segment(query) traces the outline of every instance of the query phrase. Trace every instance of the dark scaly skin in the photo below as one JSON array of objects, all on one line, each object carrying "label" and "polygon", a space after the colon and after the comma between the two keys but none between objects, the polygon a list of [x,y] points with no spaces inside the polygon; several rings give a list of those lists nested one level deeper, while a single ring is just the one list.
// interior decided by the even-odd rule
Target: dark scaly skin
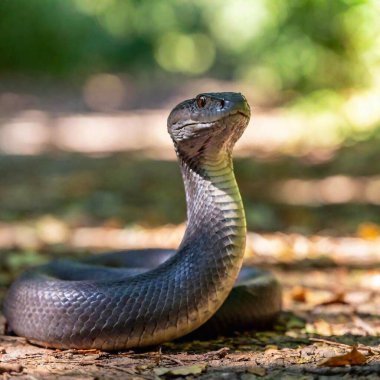
[{"label": "dark scaly skin", "polygon": [[[246,232],[245,216],[238,188],[234,177],[231,156],[233,146],[246,128],[250,115],[250,109],[244,97],[237,93],[210,93],[199,95],[176,106],[168,117],[168,130],[173,140],[180,164],[185,186],[188,215],[187,229],[176,254],[144,251],[140,252],[141,261],[135,258],[135,270],[110,268],[60,261],[32,269],[21,276],[11,287],[5,299],[4,312],[10,329],[34,343],[50,347],[63,348],[96,348],[106,350],[117,350],[152,345],[184,336],[205,324],[204,331],[219,333],[243,327],[252,327],[271,321],[281,308],[281,293],[278,284],[269,274],[248,269],[231,293],[241,268],[245,246]],[[132,261],[130,252],[112,255],[127,265]],[[162,263],[154,269],[146,270],[161,255]],[[103,256],[98,263],[103,264],[108,260]]]}]

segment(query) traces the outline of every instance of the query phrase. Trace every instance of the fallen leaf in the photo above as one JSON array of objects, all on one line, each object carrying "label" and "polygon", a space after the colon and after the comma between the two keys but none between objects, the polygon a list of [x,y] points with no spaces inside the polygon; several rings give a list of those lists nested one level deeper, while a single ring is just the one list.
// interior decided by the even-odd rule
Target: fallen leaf
[{"label": "fallen leaf", "polygon": [[231,348],[225,347],[222,348],[216,351],[212,351],[207,353],[206,356],[209,358],[216,357],[221,359],[222,358],[223,358],[229,353],[230,349]]},{"label": "fallen leaf", "polygon": [[153,371],[157,376],[168,375],[180,376],[195,375],[201,374],[206,368],[206,364],[201,364],[197,365],[187,366],[171,367],[173,368],[161,367],[155,368]]},{"label": "fallen leaf", "polygon": [[291,293],[291,297],[293,301],[305,303],[307,301],[306,297],[307,289],[304,287],[300,286],[296,286],[292,288]]},{"label": "fallen leaf", "polygon": [[251,374],[253,374],[259,376],[265,376],[266,374],[266,369],[263,367],[254,366],[252,367],[247,368],[247,372]]},{"label": "fallen leaf", "polygon": [[356,346],[353,346],[351,351],[349,353],[332,357],[325,360],[319,364],[319,366],[336,367],[350,365],[360,365],[365,364],[367,360],[366,356],[361,353],[358,351]]},{"label": "fallen leaf", "polygon": [[313,331],[306,331],[310,333],[315,333],[321,335],[329,336],[333,333],[331,324],[322,319],[317,319],[319,320],[314,321],[313,326]]},{"label": "fallen leaf", "polygon": [[357,230],[357,235],[362,238],[368,240],[374,240],[380,237],[380,226],[376,224],[372,223],[363,223],[361,224],[360,224]]},{"label": "fallen leaf", "polygon": [[339,292],[335,294],[334,297],[329,300],[325,301],[320,303],[319,306],[324,306],[336,304],[348,304],[345,299],[345,295],[346,296],[344,292]]},{"label": "fallen leaf", "polygon": [[307,303],[311,306],[315,307],[320,305],[331,300],[331,299],[335,298],[335,293],[332,292],[325,289],[321,290],[320,288],[319,290],[315,289],[311,290],[312,289],[308,289],[308,291],[306,294],[306,303]]},{"label": "fallen leaf", "polygon": [[10,363],[0,363],[0,373],[9,373],[13,372],[18,373],[22,372],[23,368],[20,364]]},{"label": "fallen leaf", "polygon": [[264,349],[265,349],[265,355],[269,355],[275,353],[276,353],[280,350],[278,350],[278,346],[276,345],[266,345]]}]

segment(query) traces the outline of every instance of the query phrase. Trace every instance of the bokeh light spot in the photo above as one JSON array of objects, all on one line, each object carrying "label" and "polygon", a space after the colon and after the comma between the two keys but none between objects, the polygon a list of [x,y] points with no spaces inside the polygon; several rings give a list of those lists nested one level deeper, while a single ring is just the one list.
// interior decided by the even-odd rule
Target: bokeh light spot
[{"label": "bokeh light spot", "polygon": [[114,37],[125,38],[128,34],[133,28],[133,17],[134,9],[130,3],[122,4],[117,3],[113,6],[107,8],[99,18],[99,22],[108,33]]},{"label": "bokeh light spot", "polygon": [[248,44],[262,31],[269,18],[269,12],[264,1],[260,0],[254,1],[237,0],[228,2],[214,2],[210,8],[210,16],[212,20],[210,27],[215,39],[219,40],[225,47],[234,51],[240,51]]},{"label": "bokeh light spot", "polygon": [[85,102],[91,109],[99,111],[106,111],[115,110],[120,108],[126,96],[126,89],[121,79],[115,75],[105,73],[101,74],[97,74],[89,78],[85,84],[83,90],[83,95]]},{"label": "bokeh light spot", "polygon": [[48,127],[49,123],[49,119],[46,113],[36,110],[30,110],[24,112],[18,117],[3,125],[0,131],[0,151],[9,154],[26,154],[26,155],[39,153],[46,148],[47,145],[50,138],[50,132]]},{"label": "bokeh light spot", "polygon": [[85,14],[92,15],[98,15],[102,13],[108,8],[116,1],[112,0],[99,0],[95,1],[89,0],[75,0],[74,4],[77,9],[81,12]]},{"label": "bokeh light spot", "polygon": [[377,89],[377,91],[370,91],[353,95],[346,103],[343,108],[344,112],[354,127],[354,129],[361,130],[365,130],[369,128],[373,128],[376,123],[380,121],[380,94]]},{"label": "bokeh light spot", "polygon": [[193,34],[189,35],[170,33],[159,39],[155,53],[155,59],[161,67],[168,71],[195,75],[205,73],[212,65],[215,58],[215,48],[213,43],[205,34]]}]

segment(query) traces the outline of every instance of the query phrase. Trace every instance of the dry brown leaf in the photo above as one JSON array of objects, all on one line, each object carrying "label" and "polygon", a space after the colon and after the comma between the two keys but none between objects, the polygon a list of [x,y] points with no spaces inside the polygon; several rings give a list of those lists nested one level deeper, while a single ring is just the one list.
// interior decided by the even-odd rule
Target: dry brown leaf
[{"label": "dry brown leaf", "polygon": [[292,288],[291,293],[291,297],[293,301],[305,303],[307,300],[307,289],[304,287],[300,286],[296,286]]},{"label": "dry brown leaf", "polygon": [[349,353],[332,357],[325,360],[319,364],[319,366],[336,367],[350,365],[360,365],[365,364],[367,360],[366,356],[361,353],[358,351],[356,346],[353,346],[351,351]]},{"label": "dry brown leaf", "polygon": [[222,348],[216,351],[212,351],[207,353],[206,355],[209,359],[210,358],[216,357],[220,359],[223,358],[229,353],[230,349],[231,348],[225,347]]},{"label": "dry brown leaf", "polygon": [[363,223],[358,226],[357,233],[357,235],[362,238],[368,240],[374,240],[380,237],[380,226],[376,224],[372,223]]},{"label": "dry brown leaf", "polygon": [[200,374],[206,369],[206,364],[200,364],[198,365],[185,366],[173,367],[174,368],[160,367],[156,368],[152,371],[158,376],[166,375],[181,376],[195,375]]},{"label": "dry brown leaf", "polygon": [[325,302],[329,302],[334,299],[334,301],[336,297],[333,292],[326,289],[312,289],[307,287],[301,286],[294,286],[289,293],[292,302],[299,302],[305,304],[309,307],[315,307],[324,304]]},{"label": "dry brown leaf", "polygon": [[13,372],[18,373],[22,372],[23,368],[20,364],[12,363],[0,363],[0,373],[9,373]]},{"label": "dry brown leaf", "polygon": [[334,297],[329,300],[322,302],[318,305],[323,306],[337,304],[348,304],[345,299],[346,295],[345,292],[339,292],[335,294]]},{"label": "dry brown leaf", "polygon": [[318,319],[312,324],[312,328],[310,332],[309,330],[308,332],[326,336],[330,336],[333,332],[333,330],[331,324],[326,321],[322,319]]},{"label": "dry brown leaf", "polygon": [[259,376],[265,376],[266,374],[266,369],[263,367],[254,366],[252,367],[247,368],[247,372],[251,374],[253,374]]},{"label": "dry brown leaf", "polygon": [[278,346],[276,345],[266,345],[265,348],[265,355],[269,355],[279,352]]}]

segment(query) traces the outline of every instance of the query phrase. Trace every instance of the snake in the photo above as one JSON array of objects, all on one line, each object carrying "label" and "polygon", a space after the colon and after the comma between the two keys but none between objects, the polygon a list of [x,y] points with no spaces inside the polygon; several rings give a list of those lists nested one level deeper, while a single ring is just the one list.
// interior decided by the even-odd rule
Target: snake
[{"label": "snake", "polygon": [[281,287],[274,275],[264,270],[242,266],[246,242],[246,220],[241,197],[234,174],[232,156],[233,147],[248,125],[251,113],[249,104],[243,94],[232,92],[201,93],[176,105],[168,117],[167,128],[174,145],[183,179],[187,206],[187,223],[183,238],[177,250],[150,249],[100,254],[81,262],[60,259],[26,270],[10,287],[4,301],[4,313],[9,331],[24,337],[33,344],[60,349],[98,349],[111,351],[158,345],[185,336],[223,335],[229,332],[258,328],[274,321],[281,310]]}]

